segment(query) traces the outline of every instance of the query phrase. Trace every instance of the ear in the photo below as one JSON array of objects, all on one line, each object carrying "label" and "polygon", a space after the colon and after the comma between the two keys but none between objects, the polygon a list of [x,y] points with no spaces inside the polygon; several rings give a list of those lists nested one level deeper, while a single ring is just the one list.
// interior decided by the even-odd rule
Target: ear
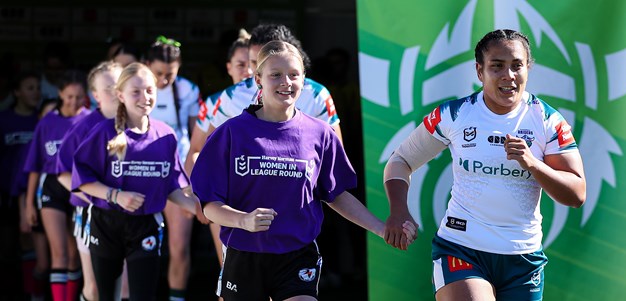
[{"label": "ear", "polygon": [[123,94],[122,92],[116,89],[115,92],[115,94],[120,103],[124,103]]},{"label": "ear", "polygon": [[483,78],[482,74],[484,69],[482,65],[477,62],[475,64],[476,71],[478,78],[481,82],[483,82]]},{"label": "ear", "polygon": [[255,81],[255,82],[257,85],[261,85],[261,79],[259,75],[257,74],[254,75]]}]

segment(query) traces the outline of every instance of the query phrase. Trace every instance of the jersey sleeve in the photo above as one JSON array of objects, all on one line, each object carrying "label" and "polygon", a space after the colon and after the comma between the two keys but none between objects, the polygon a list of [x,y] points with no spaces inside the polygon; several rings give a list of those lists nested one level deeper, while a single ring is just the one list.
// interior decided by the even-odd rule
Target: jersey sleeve
[{"label": "jersey sleeve", "polygon": [[103,132],[107,130],[102,126],[107,124],[103,122],[92,129],[87,136],[74,152],[73,161],[72,178],[71,187],[72,191],[78,191],[80,186],[98,181],[100,181],[102,175],[104,175],[106,171],[106,165],[110,161],[108,157],[107,146],[108,141],[106,136]]},{"label": "jersey sleeve", "polygon": [[186,118],[191,117],[195,117],[199,109],[200,96],[200,92],[198,86],[186,79],[178,77],[177,82],[179,90],[181,116]]},{"label": "jersey sleeve", "polygon": [[[345,191],[356,187],[357,183],[356,174],[338,138],[331,129],[326,134],[326,138],[327,144],[323,151],[317,183],[316,192],[319,199],[328,202],[332,202],[339,195]],[[313,167],[307,166],[308,169]]]},{"label": "jersey sleeve", "polygon": [[230,164],[230,153],[229,148],[231,137],[229,129],[224,127],[220,127],[211,134],[201,151],[193,168],[191,175],[191,182],[194,192],[202,203],[220,201],[227,204],[228,187]]},{"label": "jersey sleeve", "polygon": [[305,86],[299,99],[296,105],[301,111],[309,115],[325,122],[332,126],[337,126],[340,122],[339,116],[336,110],[333,99],[328,89],[324,86],[308,78],[305,80]]},{"label": "jersey sleeve", "polygon": [[27,173],[32,172],[41,172],[43,168],[43,149],[41,145],[43,142],[43,131],[45,127],[45,123],[43,119],[36,127],[31,141],[29,146],[28,151],[24,164],[23,171]]},{"label": "jersey sleeve", "polygon": [[75,125],[71,130],[66,133],[63,139],[63,142],[60,147],[58,151],[55,169],[58,175],[59,174],[72,171],[74,150],[76,150],[80,143],[80,137],[77,131],[77,127]]},{"label": "jersey sleeve", "polygon": [[557,111],[549,112],[546,122],[546,130],[547,144],[545,150],[545,155],[563,153],[579,149],[573,135],[571,127],[561,114]]},{"label": "jersey sleeve", "polygon": [[432,136],[446,145],[450,145],[450,139],[448,138],[449,126],[448,126],[451,121],[445,114],[449,112],[447,104],[443,104],[438,106],[426,116],[424,117],[423,122],[424,125],[427,130]]}]

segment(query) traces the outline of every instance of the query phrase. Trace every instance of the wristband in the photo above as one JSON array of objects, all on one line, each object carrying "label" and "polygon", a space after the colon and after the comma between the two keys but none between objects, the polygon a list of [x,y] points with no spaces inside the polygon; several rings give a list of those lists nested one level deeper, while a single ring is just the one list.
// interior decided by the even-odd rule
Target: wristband
[{"label": "wristband", "polygon": [[113,199],[113,204],[117,205],[118,204],[117,201],[117,197],[119,193],[120,192],[122,191],[119,187],[116,191],[115,195]]}]

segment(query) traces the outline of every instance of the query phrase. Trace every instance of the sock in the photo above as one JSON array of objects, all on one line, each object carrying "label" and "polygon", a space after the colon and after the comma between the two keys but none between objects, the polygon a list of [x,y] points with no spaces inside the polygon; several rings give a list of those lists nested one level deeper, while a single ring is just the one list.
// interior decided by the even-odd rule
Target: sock
[{"label": "sock", "polygon": [[33,271],[36,263],[33,252],[22,255],[22,274],[23,288],[24,292],[30,295],[34,294],[35,286],[36,279],[34,278]]},{"label": "sock", "polygon": [[48,272],[39,272],[34,269],[32,270],[33,284],[33,289],[31,295],[33,297],[43,297],[45,293],[48,281]]},{"label": "sock", "polygon": [[184,290],[174,289],[170,289],[169,294],[169,301],[184,301],[185,299],[185,292]]},{"label": "sock", "polygon": [[82,288],[81,282],[82,278],[82,271],[80,270],[74,270],[72,271],[68,271],[67,278],[67,292],[66,301],[74,301],[78,297],[80,289]]},{"label": "sock", "polygon": [[90,301],[87,299],[86,298],[81,292],[79,299],[79,301]]},{"label": "sock", "polygon": [[68,282],[67,270],[63,269],[52,269],[50,275],[50,284],[52,295],[53,301],[66,301],[67,297],[67,280]]}]

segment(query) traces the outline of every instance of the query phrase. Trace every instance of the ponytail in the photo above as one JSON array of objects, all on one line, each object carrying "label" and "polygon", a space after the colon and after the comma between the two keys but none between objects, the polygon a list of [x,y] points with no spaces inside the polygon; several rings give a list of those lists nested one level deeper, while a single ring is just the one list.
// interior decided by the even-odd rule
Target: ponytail
[{"label": "ponytail", "polygon": [[125,160],[124,159],[127,147],[127,141],[125,131],[127,116],[125,105],[121,102],[118,107],[116,116],[115,117],[115,129],[117,134],[112,140],[108,141],[107,148],[109,155],[110,156],[116,155],[119,161]]}]

